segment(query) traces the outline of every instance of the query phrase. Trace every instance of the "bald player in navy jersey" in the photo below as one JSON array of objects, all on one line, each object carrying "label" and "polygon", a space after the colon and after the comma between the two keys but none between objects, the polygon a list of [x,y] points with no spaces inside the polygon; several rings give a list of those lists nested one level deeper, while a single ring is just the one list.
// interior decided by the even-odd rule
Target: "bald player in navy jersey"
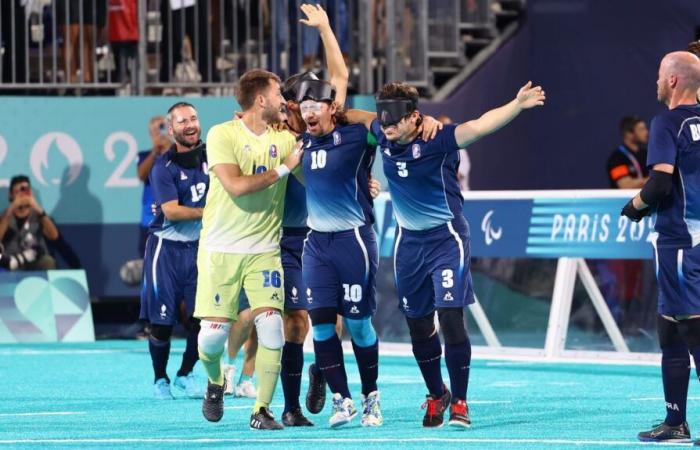
[{"label": "bald player in navy jersey", "polygon": [[[524,110],[544,104],[544,91],[528,82],[508,104],[488,112],[479,118],[456,125],[446,125],[431,142],[423,140],[418,131],[423,118],[418,109],[418,94],[416,89],[404,83],[389,83],[380,90],[376,103],[377,114],[363,111],[348,111],[349,122],[364,124],[376,136],[383,160],[383,168],[389,184],[393,208],[398,223],[394,259],[399,308],[406,315],[414,354],[429,392],[424,406],[427,410],[423,419],[423,427],[438,427],[442,425],[444,412],[450,407],[449,425],[466,428],[471,424],[466,399],[471,349],[464,323],[463,308],[474,301],[469,270],[470,258],[469,229],[463,214],[463,202],[457,177],[459,150],[504,126]],[[452,392],[444,385],[440,369],[441,343],[434,325],[434,316],[436,309],[445,341],[445,356]]]},{"label": "bald player in navy jersey", "polygon": [[675,52],[667,55],[661,60],[657,84],[657,99],[669,108],[655,117],[651,123],[647,160],[651,175],[643,188],[622,210],[622,214],[637,222],[650,213],[655,214],[655,260],[659,291],[658,300],[658,324],[657,329],[662,355],[662,373],[666,410],[666,420],[650,430],[638,433],[640,441],[673,442],[688,442],[692,438],[686,419],[686,408],[690,369],[690,354],[694,359],[697,373],[700,377],[700,245],[700,137],[700,107],[695,96],[700,86],[700,58],[688,52]]}]

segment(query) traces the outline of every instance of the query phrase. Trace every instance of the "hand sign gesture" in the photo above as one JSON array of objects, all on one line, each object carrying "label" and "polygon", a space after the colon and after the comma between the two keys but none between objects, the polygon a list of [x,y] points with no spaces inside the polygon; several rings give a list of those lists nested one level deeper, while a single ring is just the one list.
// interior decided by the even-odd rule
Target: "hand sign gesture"
[{"label": "hand sign gesture", "polygon": [[301,7],[302,12],[307,16],[307,19],[300,19],[300,22],[305,25],[319,29],[325,26],[330,26],[329,21],[327,14],[324,10],[320,5],[302,4]]},{"label": "hand sign gesture", "polygon": [[541,86],[532,87],[532,81],[527,81],[529,82],[520,89],[516,97],[517,102],[522,109],[529,109],[538,106],[544,105],[545,93]]}]

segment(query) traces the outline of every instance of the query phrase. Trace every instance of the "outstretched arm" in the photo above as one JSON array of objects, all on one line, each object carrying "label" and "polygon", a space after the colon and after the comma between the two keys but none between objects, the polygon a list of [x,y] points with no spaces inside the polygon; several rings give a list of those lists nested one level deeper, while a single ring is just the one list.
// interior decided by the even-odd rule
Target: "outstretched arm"
[{"label": "outstretched arm", "polygon": [[330,79],[330,83],[336,88],[336,96],[335,101],[340,107],[344,106],[347,90],[349,75],[348,69],[346,65],[338,42],[331,28],[327,14],[320,5],[304,4],[300,8],[308,18],[299,21],[308,26],[313,27],[318,29],[323,44],[327,62]]},{"label": "outstretched arm", "polygon": [[365,111],[363,110],[351,109],[346,112],[346,116],[349,123],[354,124],[363,124],[368,130],[371,128],[371,124],[374,119],[376,119],[376,113]]},{"label": "outstretched arm", "polygon": [[531,81],[520,89],[515,99],[505,105],[487,112],[477,119],[465,122],[457,126],[455,130],[455,138],[460,147],[463,148],[487,135],[492,133],[503,127],[520,114],[523,110],[544,105],[545,95],[544,90],[539,86],[533,88]]}]

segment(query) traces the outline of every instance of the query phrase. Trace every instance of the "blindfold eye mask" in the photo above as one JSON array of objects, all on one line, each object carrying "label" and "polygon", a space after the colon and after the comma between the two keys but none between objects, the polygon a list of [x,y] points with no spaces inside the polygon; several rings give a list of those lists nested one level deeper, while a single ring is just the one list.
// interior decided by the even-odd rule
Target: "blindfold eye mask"
[{"label": "blindfold eye mask", "polygon": [[299,85],[297,98],[297,102],[301,103],[305,100],[323,101],[328,102],[333,102],[335,98],[335,90],[332,85],[324,81],[318,80],[305,80]]},{"label": "blindfold eye mask", "polygon": [[292,101],[296,102],[297,100],[298,89],[301,83],[306,80],[318,80],[318,77],[312,72],[305,72],[291,85],[286,88],[282,93],[283,96],[286,101]]},{"label": "blindfold eye mask", "polygon": [[386,127],[398,124],[402,119],[416,110],[416,105],[413,101],[406,99],[389,99],[385,100],[376,100],[376,106],[377,116],[382,127]]}]

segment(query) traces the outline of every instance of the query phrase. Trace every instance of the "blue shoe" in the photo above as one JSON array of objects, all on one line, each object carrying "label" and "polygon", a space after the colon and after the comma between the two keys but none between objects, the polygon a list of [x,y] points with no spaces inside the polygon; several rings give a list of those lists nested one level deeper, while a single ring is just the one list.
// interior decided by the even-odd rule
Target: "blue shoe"
[{"label": "blue shoe", "polygon": [[170,387],[168,380],[164,378],[159,378],[154,384],[154,395],[155,399],[162,400],[169,400],[174,398],[171,392]]},{"label": "blue shoe", "polygon": [[187,397],[192,398],[204,398],[204,392],[200,385],[195,377],[193,372],[191,372],[186,376],[179,376],[175,378],[174,385],[177,389],[183,390]]}]

